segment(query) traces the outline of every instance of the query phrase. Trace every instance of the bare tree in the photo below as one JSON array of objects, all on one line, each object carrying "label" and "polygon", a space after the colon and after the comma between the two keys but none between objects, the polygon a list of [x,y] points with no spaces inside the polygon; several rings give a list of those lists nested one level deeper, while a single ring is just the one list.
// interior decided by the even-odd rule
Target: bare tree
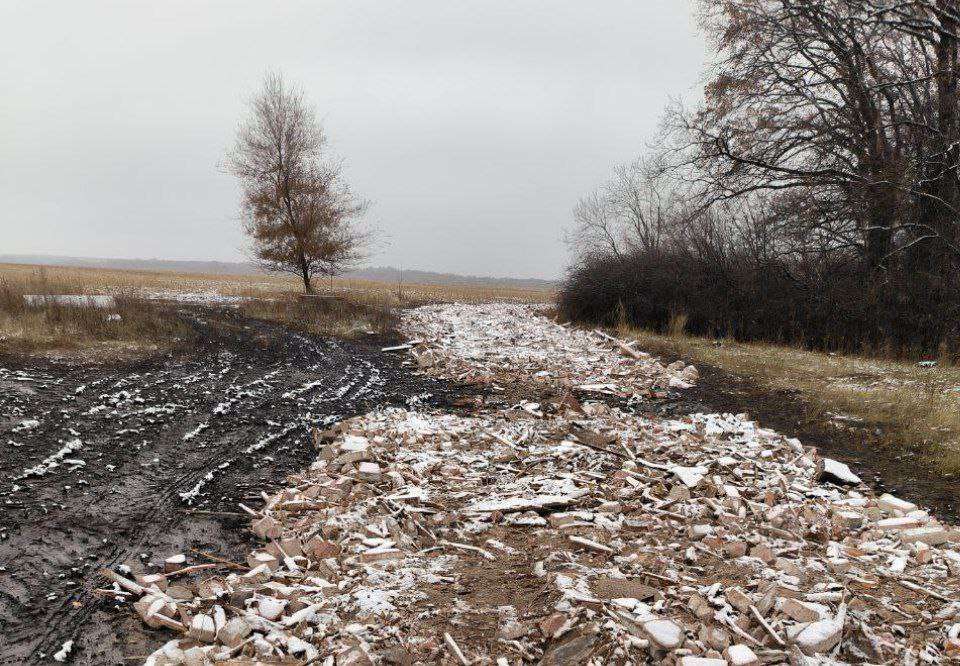
[{"label": "bare tree", "polygon": [[708,80],[703,103],[692,112],[677,106],[669,110],[659,153],[662,177],[647,182],[633,170],[620,168],[611,181],[582,201],[574,213],[582,252],[560,299],[568,313],[602,322],[626,312],[634,322],[666,328],[672,310],[687,312],[694,330],[834,347],[865,345],[869,348],[944,350],[960,349],[960,21],[960,0],[700,0],[702,22],[719,54]]},{"label": "bare tree", "polygon": [[[889,66],[888,35],[892,32],[848,0],[704,0],[704,24],[714,37],[723,57],[707,90],[707,104],[684,128],[695,142],[702,184],[715,200],[758,193],[797,192],[816,193],[808,199],[826,204],[822,213],[809,207],[806,221],[847,243],[858,243],[871,266],[881,266],[888,253],[898,220],[898,194],[904,186],[898,157],[909,137],[896,133],[888,114],[901,112],[904,101],[889,84],[897,78]],[[846,215],[831,215],[842,205]]]},{"label": "bare tree", "polygon": [[656,251],[672,228],[679,224],[686,210],[675,182],[660,169],[654,167],[653,160],[639,160],[633,163],[615,167],[612,177],[599,188],[579,201],[573,211],[575,225],[569,240],[581,254],[608,253],[621,257],[633,250]]},{"label": "bare tree", "polygon": [[335,275],[361,258],[366,235],[355,225],[366,204],[357,198],[343,181],[341,164],[331,164],[324,153],[326,137],[313,109],[308,106],[301,91],[287,84],[279,73],[266,76],[261,90],[250,102],[249,116],[239,129],[235,145],[228,154],[227,163],[231,172],[240,180],[243,191],[241,209],[244,228],[252,240],[254,256],[259,265],[268,270],[295,274],[301,278],[305,293],[314,293],[312,279],[316,274]]},{"label": "bare tree", "polygon": [[958,44],[958,0],[703,0],[703,22],[722,55],[707,90],[707,102],[696,115],[674,114],[674,125],[689,140],[696,178],[706,200],[715,201],[766,192],[778,199],[800,204],[804,214],[791,213],[793,239],[808,233],[815,244],[828,240],[835,249],[855,248],[873,270],[883,270],[893,256],[911,256],[913,268],[933,275],[950,269],[960,258],[960,134]]}]

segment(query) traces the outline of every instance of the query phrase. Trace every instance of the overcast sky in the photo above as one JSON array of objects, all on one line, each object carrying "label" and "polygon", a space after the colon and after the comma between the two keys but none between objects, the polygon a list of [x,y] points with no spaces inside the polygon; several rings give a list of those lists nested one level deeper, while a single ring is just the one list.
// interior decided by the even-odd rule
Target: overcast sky
[{"label": "overcast sky", "polygon": [[613,164],[635,159],[655,132],[662,108],[671,98],[696,99],[706,48],[692,17],[690,0],[411,0],[387,3],[382,0],[92,2],[87,1],[1,0],[0,5],[0,252],[143,258],[236,260],[242,257],[243,240],[237,224],[237,185],[217,168],[249,98],[269,68],[302,85],[315,106],[356,190],[373,201],[369,221],[383,232],[372,264],[473,274],[557,277],[568,259],[561,235],[576,199],[606,177]]}]

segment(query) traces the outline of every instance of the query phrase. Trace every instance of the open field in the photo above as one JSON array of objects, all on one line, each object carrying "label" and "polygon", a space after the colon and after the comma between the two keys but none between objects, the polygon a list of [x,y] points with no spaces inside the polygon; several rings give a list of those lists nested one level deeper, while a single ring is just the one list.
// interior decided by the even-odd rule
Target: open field
[{"label": "open field", "polygon": [[[318,297],[301,299],[298,281],[286,276],[260,275],[220,275],[8,264],[0,264],[0,353],[52,353],[108,350],[110,356],[169,349],[173,341],[186,339],[191,330],[160,304],[167,301],[237,305],[248,316],[280,322],[306,332],[347,337],[371,333],[386,334],[393,328],[398,308],[428,303],[452,301],[474,303],[494,301],[535,302],[551,300],[553,292],[497,287],[391,284],[366,280],[336,279],[317,283]],[[116,295],[116,307],[106,310],[49,303],[39,307],[27,307],[22,296],[33,294]]]},{"label": "open field", "polygon": [[[68,267],[56,267],[21,264],[0,264],[0,282],[30,284],[42,281],[60,293],[122,293],[151,296],[169,294],[192,295],[218,295],[228,297],[269,297],[281,294],[298,294],[301,290],[296,278],[280,275],[222,275]],[[539,302],[553,300],[553,290],[524,289],[490,286],[407,284],[391,284],[369,280],[335,278],[332,282],[326,279],[314,281],[318,292],[346,295],[360,299],[377,298],[397,306],[433,302],[451,302],[479,303],[492,301]]]},{"label": "open field", "polygon": [[898,454],[921,457],[925,463],[948,474],[960,473],[960,367],[923,367],[916,364],[810,351],[772,344],[725,342],[718,346],[713,340],[682,335],[661,335],[634,328],[620,328],[620,335],[638,340],[640,347],[653,353],[680,356],[698,364],[706,364],[748,379],[767,392],[796,396],[809,405],[813,417],[841,428],[859,427],[877,432],[879,443],[899,449]]}]

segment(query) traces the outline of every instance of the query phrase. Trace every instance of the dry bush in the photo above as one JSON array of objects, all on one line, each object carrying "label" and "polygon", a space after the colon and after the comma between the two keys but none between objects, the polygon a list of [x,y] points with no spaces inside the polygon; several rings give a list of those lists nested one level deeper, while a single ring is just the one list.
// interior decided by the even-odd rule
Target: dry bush
[{"label": "dry bush", "polygon": [[348,299],[330,296],[299,296],[284,295],[269,299],[251,299],[240,304],[241,313],[251,317],[281,323],[293,329],[315,334],[349,338],[355,338],[370,334],[389,335],[395,331],[399,321],[395,310],[389,299],[369,297]]},{"label": "dry bush", "polygon": [[136,350],[170,348],[177,342],[189,339],[193,334],[192,329],[159,304],[119,295],[115,296],[115,307],[105,308],[65,304],[47,298],[42,304],[28,305],[24,295],[79,294],[83,292],[75,286],[48,280],[42,272],[25,280],[16,283],[8,279],[0,281],[0,352],[16,354],[57,350],[62,351],[109,347],[119,352],[127,352]]},{"label": "dry bush", "polygon": [[684,312],[675,312],[670,317],[667,324],[667,334],[673,337],[683,336],[686,332],[687,325],[690,317]]},{"label": "dry bush", "polygon": [[758,260],[747,252],[698,256],[682,250],[663,249],[655,252],[639,251],[624,256],[600,255],[585,260],[571,272],[558,297],[561,314],[573,321],[614,326],[624,322],[660,333],[678,334],[682,330],[693,335],[792,344],[814,349],[909,359],[929,358],[956,359],[960,353],[960,290],[952,275],[929,277],[888,270],[879,281],[866,265],[852,257],[836,255],[801,263],[785,259]]}]

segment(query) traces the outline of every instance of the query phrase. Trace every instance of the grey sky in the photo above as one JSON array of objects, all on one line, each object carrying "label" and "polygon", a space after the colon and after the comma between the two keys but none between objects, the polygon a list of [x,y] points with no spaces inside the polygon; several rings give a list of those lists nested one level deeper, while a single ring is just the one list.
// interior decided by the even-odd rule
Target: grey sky
[{"label": "grey sky", "polygon": [[671,97],[695,98],[705,55],[688,0],[476,0],[262,2],[2,0],[0,16],[0,253],[42,253],[139,258],[238,260],[243,241],[236,222],[237,188],[217,167],[249,97],[267,69],[277,69],[302,86],[317,107],[336,152],[346,159],[349,180],[374,203],[369,219],[384,235],[372,263],[473,274],[556,277],[567,259],[560,234],[578,197],[606,177],[612,164],[636,158],[655,130],[663,107]]}]

